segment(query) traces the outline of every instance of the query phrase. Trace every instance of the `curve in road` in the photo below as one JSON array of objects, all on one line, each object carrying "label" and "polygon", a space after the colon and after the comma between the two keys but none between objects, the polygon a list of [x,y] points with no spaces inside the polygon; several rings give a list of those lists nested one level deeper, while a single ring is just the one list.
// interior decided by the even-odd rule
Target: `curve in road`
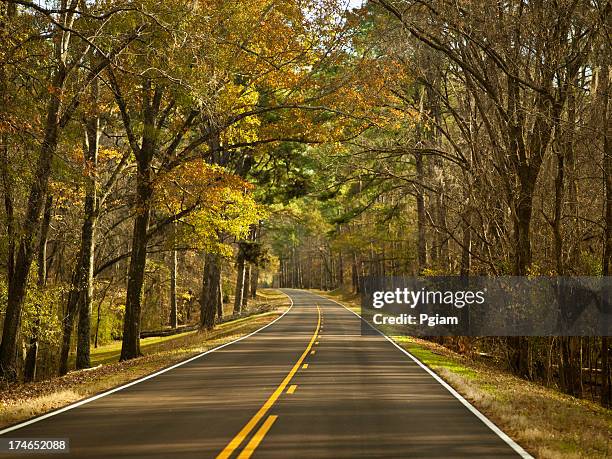
[{"label": "curve in road", "polygon": [[69,438],[70,457],[87,458],[247,458],[251,457],[270,458],[477,458],[532,457],[451,388],[414,358],[382,335],[361,335],[361,318],[338,303],[306,291],[284,290],[294,302],[292,308],[274,323],[243,339],[191,359],[171,369],[70,407],[0,432],[4,438]]}]

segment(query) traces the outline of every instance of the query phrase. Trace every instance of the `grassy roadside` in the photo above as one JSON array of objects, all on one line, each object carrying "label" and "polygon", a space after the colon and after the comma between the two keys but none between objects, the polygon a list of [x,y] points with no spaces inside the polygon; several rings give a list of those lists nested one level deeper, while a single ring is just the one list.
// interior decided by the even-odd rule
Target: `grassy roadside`
[{"label": "grassy roadside", "polygon": [[273,309],[222,323],[210,332],[193,331],[165,337],[146,338],[142,340],[141,349],[145,355],[140,358],[125,362],[118,362],[120,350],[120,342],[99,347],[92,352],[92,369],[70,372],[65,376],[28,384],[11,385],[0,391],[0,427],[4,427],[70,404],[82,399],[129,382],[246,335],[270,323],[285,311],[289,304],[288,298],[279,291],[263,291],[262,298],[273,305]]},{"label": "grassy roadside", "polygon": [[[455,353],[437,344],[411,337],[391,337],[399,344],[435,372],[535,457],[547,459],[601,458],[612,457],[612,410],[605,409],[595,403],[565,395],[553,389],[523,380],[489,364]],[[316,292],[340,302],[355,312],[359,312],[358,298],[342,292]]]},{"label": "grassy roadside", "polygon": [[[249,315],[233,318],[231,317],[233,306],[233,298],[225,304],[224,313],[224,317],[229,318],[227,322],[222,323],[217,326],[215,332],[224,330],[228,327],[235,327],[245,321],[251,321],[258,311],[267,312],[279,306],[287,306],[289,303],[286,295],[277,290],[269,289],[262,289],[258,291],[257,299],[249,301]],[[188,331],[180,334],[165,336],[144,338],[140,340],[140,345],[142,353],[146,355],[163,351],[177,343],[187,340],[189,336],[200,333],[197,331]],[[92,367],[103,365],[119,361],[121,346],[121,342],[117,341],[112,343],[100,346],[91,350],[91,363]],[[74,361],[74,354],[70,359]]]}]

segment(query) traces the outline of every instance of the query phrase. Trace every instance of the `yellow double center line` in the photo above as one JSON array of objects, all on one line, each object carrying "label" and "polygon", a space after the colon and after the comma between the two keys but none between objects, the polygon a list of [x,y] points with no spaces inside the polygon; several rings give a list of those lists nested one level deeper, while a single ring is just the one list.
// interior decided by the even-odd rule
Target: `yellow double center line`
[{"label": "yellow double center line", "polygon": [[[307,347],[288,374],[277,388],[262,406],[242,429],[226,446],[216,459],[228,459],[234,451],[241,445],[246,438],[271,408],[282,393],[300,367],[302,363],[310,351],[316,339],[321,326],[321,311],[317,304],[317,309],[318,317],[316,329]],[[275,421],[275,417],[270,424]]]}]

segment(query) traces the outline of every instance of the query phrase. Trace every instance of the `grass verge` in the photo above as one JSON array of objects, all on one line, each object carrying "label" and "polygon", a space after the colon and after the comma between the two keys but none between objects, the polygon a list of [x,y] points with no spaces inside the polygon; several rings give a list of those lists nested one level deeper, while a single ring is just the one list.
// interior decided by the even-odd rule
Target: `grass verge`
[{"label": "grass verge", "polygon": [[[520,379],[497,367],[453,352],[439,345],[415,337],[390,337],[435,372],[518,443],[537,458],[547,459],[604,458],[612,457],[612,411],[587,400],[579,399],[564,394],[556,390]],[[341,291],[327,292],[316,292],[340,302],[353,311],[359,312],[359,301],[357,297]]]},{"label": "grass verge", "polygon": [[4,427],[62,407],[91,396],[137,379],[206,351],[244,336],[266,325],[281,315],[288,308],[289,300],[283,294],[284,300],[269,292],[268,296],[275,296],[274,309],[222,323],[209,333],[196,331],[165,337],[143,339],[141,349],[145,355],[140,358],[118,363],[120,344],[116,343],[101,347],[92,352],[92,365],[97,365],[90,369],[70,372],[65,376],[28,384],[17,384],[6,387],[0,392],[0,427]]},{"label": "grass verge", "polygon": [[[252,320],[254,316],[261,315],[257,313],[269,312],[279,307],[283,307],[289,305],[287,296],[278,290],[270,289],[262,289],[258,292],[256,300],[249,300],[249,310],[247,314],[237,317],[232,317],[233,299],[225,304],[224,313],[224,321],[215,328],[215,332],[221,332],[228,327],[235,327],[243,322]],[[140,339],[140,345],[142,353],[146,355],[159,352],[162,352],[168,348],[184,341],[189,341],[188,337],[195,334],[199,334],[199,331],[188,331],[174,335],[144,338]],[[91,363],[92,367],[103,365],[119,361],[121,349],[121,341],[116,341],[112,343],[100,346],[91,350]],[[73,366],[74,355],[70,359]]]}]

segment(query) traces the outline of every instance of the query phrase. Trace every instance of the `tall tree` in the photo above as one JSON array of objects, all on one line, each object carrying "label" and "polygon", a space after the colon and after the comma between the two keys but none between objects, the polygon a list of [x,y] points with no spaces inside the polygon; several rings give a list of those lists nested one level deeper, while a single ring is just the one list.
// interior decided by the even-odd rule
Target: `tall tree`
[{"label": "tall tree", "polygon": [[[48,24],[49,32],[45,38],[52,50],[48,64],[52,70],[51,80],[47,90],[41,142],[29,188],[27,206],[22,220],[11,219],[12,228],[19,227],[19,235],[15,235],[13,250],[9,250],[7,264],[9,268],[8,279],[8,302],[5,316],[0,354],[0,371],[3,378],[12,379],[16,378],[15,363],[16,343],[21,313],[27,289],[27,282],[35,250],[35,236],[39,228],[42,209],[47,195],[52,169],[52,161],[57,151],[61,132],[71,120],[78,106],[84,91],[108,64],[110,60],[125,48],[133,38],[104,53],[102,58],[99,64],[89,70],[86,77],[79,79],[79,65],[94,49],[101,30],[99,28],[85,44],[82,40],[84,30],[74,32],[75,27],[91,28],[88,20],[78,13],[78,0],[61,0],[58,10],[50,9],[34,4],[28,4],[23,14],[28,15],[40,14]],[[8,0],[8,11],[15,12],[14,2]],[[73,82],[76,87],[68,89],[69,82]]]}]

